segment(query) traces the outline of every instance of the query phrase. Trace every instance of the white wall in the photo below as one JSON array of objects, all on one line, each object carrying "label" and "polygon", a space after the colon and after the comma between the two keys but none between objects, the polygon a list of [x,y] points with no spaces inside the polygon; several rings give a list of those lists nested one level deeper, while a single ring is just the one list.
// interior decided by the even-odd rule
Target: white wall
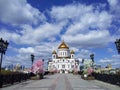
[{"label": "white wall", "polygon": [[58,52],[58,57],[66,57],[70,56],[70,51],[67,49],[59,49]]}]

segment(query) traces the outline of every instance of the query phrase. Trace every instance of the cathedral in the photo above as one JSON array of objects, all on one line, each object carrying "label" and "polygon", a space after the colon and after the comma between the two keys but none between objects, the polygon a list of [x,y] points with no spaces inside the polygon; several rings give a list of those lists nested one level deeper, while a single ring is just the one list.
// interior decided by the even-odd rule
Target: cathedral
[{"label": "cathedral", "polygon": [[79,71],[79,65],[80,67],[79,62],[78,60],[75,60],[75,52],[74,51],[69,49],[68,45],[63,41],[62,41],[60,45],[59,45],[57,50],[53,50],[52,54],[52,58],[53,59],[49,60],[48,65],[48,71],[52,71],[53,70],[54,71],[55,70],[59,73],[68,73],[74,71]]}]

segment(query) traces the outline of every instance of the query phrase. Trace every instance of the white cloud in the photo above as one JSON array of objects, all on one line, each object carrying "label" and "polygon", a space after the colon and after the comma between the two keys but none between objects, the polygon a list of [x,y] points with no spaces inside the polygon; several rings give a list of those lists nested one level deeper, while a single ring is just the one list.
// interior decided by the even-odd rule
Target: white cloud
[{"label": "white cloud", "polygon": [[60,35],[60,32],[63,27],[64,23],[53,24],[49,23],[44,23],[46,24],[41,25],[38,27],[34,28],[29,25],[26,25],[22,26],[22,30],[20,31],[18,32],[20,33],[15,32],[11,32],[7,30],[4,29],[0,31],[0,36],[3,37],[3,38],[13,42],[17,44],[27,44],[31,45],[38,44],[42,41],[46,40],[44,39],[51,41],[56,40],[56,39],[55,37]]},{"label": "white cloud", "polygon": [[118,59],[120,59],[120,55],[113,55],[112,58],[120,60]]},{"label": "white cloud", "polygon": [[119,1],[120,0],[108,0],[109,4],[113,7],[117,5]]},{"label": "white cloud", "polygon": [[11,41],[10,40],[14,42],[16,42],[20,41],[20,37],[22,37],[20,35],[14,32],[11,32],[5,29],[1,29],[0,32],[0,36],[5,40]]},{"label": "white cloud", "polygon": [[63,35],[64,40],[68,42],[68,43],[72,45],[76,45],[78,47],[89,47],[87,48],[92,47],[100,47],[106,45],[110,42],[111,42],[116,38],[112,37],[111,36],[108,30],[92,30],[94,31],[89,31],[86,33],[77,33],[76,35],[72,35],[71,33],[71,35],[69,34]]},{"label": "white cloud", "polygon": [[[34,8],[29,4],[28,4],[26,0],[1,0],[0,3],[0,20],[4,22],[4,23],[8,23],[20,25],[21,29],[15,32],[13,32],[9,30],[1,29],[0,32],[0,36],[1,36],[5,39],[18,45],[22,45],[19,49],[14,48],[14,49],[17,53],[18,54],[12,57],[7,55],[6,60],[4,63],[6,62],[9,64],[10,62],[19,63],[27,65],[31,65],[31,61],[30,54],[33,53],[36,55],[36,59],[40,58],[43,59],[47,59],[51,57],[51,53],[53,49],[57,50],[56,49],[60,42],[57,38],[62,39],[66,42],[67,42],[70,47],[72,47],[71,49],[75,50],[77,59],[78,58],[83,58],[87,59],[91,57],[88,56],[92,53],[91,51],[87,49],[83,49],[79,50],[79,48],[83,47],[87,48],[92,47],[92,48],[97,47],[101,47],[106,45],[110,42],[116,41],[115,40],[116,36],[111,34],[108,29],[111,24],[113,20],[113,15],[107,11],[103,10],[102,11],[97,8],[97,9],[92,5],[87,6],[85,5],[77,4],[73,4],[62,6],[54,6],[49,12],[50,16],[49,16],[52,20],[48,23],[49,22],[45,21],[46,18],[43,13],[41,13],[38,9]],[[118,59],[115,58],[118,56],[113,56],[112,59],[103,59],[99,61],[102,63],[109,62],[113,62],[114,59],[115,61],[113,64],[117,63]],[[39,21],[43,21],[44,23],[36,27],[34,27],[30,26],[31,23],[35,24],[39,22]],[[115,5],[116,3],[109,0],[111,6]],[[27,46],[29,47],[21,47],[25,44],[29,45]],[[30,25],[25,25],[25,24],[29,24]]]},{"label": "white cloud", "polygon": [[5,59],[4,57],[5,60],[3,60],[2,66],[5,66],[13,64],[14,65],[18,64],[23,65],[25,65],[25,67],[31,67],[31,60],[30,55],[25,55],[27,54],[21,55],[23,54],[19,54],[15,56],[5,56]]},{"label": "white cloud", "polygon": [[120,56],[118,55],[113,55],[113,56],[109,58],[105,58],[98,61],[102,66],[107,66],[105,65],[111,64],[114,68],[119,67],[120,67]]},{"label": "white cloud", "polygon": [[38,9],[34,8],[29,4],[28,5],[27,0],[0,0],[0,14],[1,12],[0,16],[0,20],[5,23],[9,23],[13,25],[26,24],[36,24],[41,21],[44,21],[46,18]]},{"label": "white cloud", "polygon": [[103,59],[98,62],[105,63],[111,63],[113,61],[109,59]]},{"label": "white cloud", "polygon": [[76,58],[86,59],[90,59],[90,54],[92,54],[92,51],[91,51],[87,49],[82,49],[78,51],[77,51],[75,55],[76,55]]},{"label": "white cloud", "polygon": [[111,48],[108,48],[108,52],[113,52],[115,51]]},{"label": "white cloud", "polygon": [[120,0],[108,0],[110,11],[110,12],[113,16],[113,20],[118,23],[120,23],[120,5],[119,7],[120,3]]},{"label": "white cloud", "polygon": [[91,12],[93,7],[92,6],[88,6],[79,4],[71,4],[69,5],[64,6],[60,7],[62,6],[58,7],[60,6],[54,7],[53,7],[51,11],[50,12],[50,13],[52,17],[53,18],[57,20],[71,19],[76,20],[78,20],[82,17],[80,16],[85,14],[83,13],[90,13]]},{"label": "white cloud", "polygon": [[[20,34],[18,33],[12,33],[5,31],[8,35],[4,35],[4,33],[0,36],[6,37],[12,41],[17,44],[31,44],[29,45],[35,44],[39,44],[40,42],[45,40],[50,41],[54,41],[58,40],[56,38],[57,36],[62,38],[63,39],[71,45],[77,47],[83,47],[81,46],[88,47],[103,46],[114,40],[114,36],[111,36],[111,35],[107,29],[109,26],[112,20],[112,16],[108,13],[106,11],[102,11],[100,12],[96,10],[93,9],[95,8],[91,5],[89,6],[78,4],[71,4],[62,7],[58,6],[59,7],[53,7],[49,13],[50,13],[51,17],[57,21],[59,22],[49,23],[47,22],[35,28],[29,25],[22,25],[22,30],[18,32],[20,32]],[[66,25],[68,26],[64,32],[63,36],[62,34],[61,36],[61,32]],[[70,24],[69,19],[73,20],[72,21]],[[91,31],[90,28],[93,28]],[[96,29],[97,27],[97,31]]]},{"label": "white cloud", "polygon": [[[100,11],[97,9],[92,5],[86,6],[87,5],[75,4],[68,4],[70,5],[63,6],[53,7],[50,12],[50,14],[52,17],[54,19],[59,22],[66,20],[68,20],[68,26],[65,31],[66,32],[62,35],[62,39],[63,39],[71,45],[75,44],[73,45],[76,47],[100,47],[106,45],[114,40],[115,40],[115,36],[111,36],[110,32],[107,30],[110,25],[111,25],[112,19],[112,15],[110,14],[106,11],[105,10],[101,11]],[[70,24],[69,22],[70,19]]]},{"label": "white cloud", "polygon": [[[78,30],[83,29],[85,29],[87,26],[87,28],[89,27],[93,27],[97,28],[95,27],[102,29],[100,28],[104,28],[104,29],[109,26],[110,22],[111,24],[112,15],[111,15],[106,11],[102,10],[104,11],[101,12],[95,7],[91,5],[88,6],[79,4],[72,4],[64,6],[60,7],[62,6],[57,7],[53,7],[51,11],[50,12],[51,15],[55,20],[59,21],[63,20],[61,21],[68,19],[69,21],[69,19],[73,22],[70,22],[74,24],[71,26],[74,26],[73,30],[77,30],[75,29],[74,28],[75,28],[80,29]],[[77,28],[76,26],[77,24]]]},{"label": "white cloud", "polygon": [[29,53],[34,53],[34,49],[32,47],[29,47],[25,48],[21,48],[19,49],[19,53],[24,53],[22,54]]},{"label": "white cloud", "polygon": [[55,24],[45,23],[45,24],[38,26],[40,27],[34,28],[33,28],[29,26],[24,26],[23,29],[24,27],[21,37],[21,44],[38,44],[45,39],[49,40],[53,40],[49,38],[54,38],[55,36],[59,36],[60,35],[60,31],[62,28],[63,24]]},{"label": "white cloud", "polygon": [[41,44],[40,45],[36,45],[31,47],[27,46],[29,47],[23,47],[19,48],[11,47],[11,45],[9,50],[7,50],[7,54],[10,50],[10,53],[13,53],[15,50],[16,55],[12,56],[6,55],[4,59],[6,60],[3,60],[3,66],[8,65],[12,65],[10,64],[16,65],[18,63],[21,65],[25,65],[26,67],[30,67],[31,65],[31,56],[29,55],[34,54],[35,56],[35,60],[42,59],[44,59],[47,64],[48,59],[51,58],[52,54],[52,52],[55,48],[53,47],[56,47],[56,49],[59,42],[51,42],[47,43],[41,42]]}]

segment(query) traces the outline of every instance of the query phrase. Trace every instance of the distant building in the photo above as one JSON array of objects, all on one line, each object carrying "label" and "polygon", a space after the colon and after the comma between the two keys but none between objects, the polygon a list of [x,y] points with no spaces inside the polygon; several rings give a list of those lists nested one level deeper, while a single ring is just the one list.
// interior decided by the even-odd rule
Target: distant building
[{"label": "distant building", "polygon": [[53,51],[52,54],[52,60],[49,61],[48,66],[48,71],[52,71],[56,70],[57,72],[64,73],[72,72],[74,70],[79,71],[79,65],[80,67],[79,62],[78,60],[75,60],[75,52],[73,50],[69,50],[69,48],[67,44],[63,41],[62,42],[58,47],[58,49]]}]

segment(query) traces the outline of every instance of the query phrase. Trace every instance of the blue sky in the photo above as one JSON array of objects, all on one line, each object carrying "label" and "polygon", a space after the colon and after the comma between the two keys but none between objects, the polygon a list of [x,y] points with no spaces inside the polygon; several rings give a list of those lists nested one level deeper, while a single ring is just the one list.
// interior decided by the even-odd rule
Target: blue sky
[{"label": "blue sky", "polygon": [[49,58],[51,58],[51,53],[55,48],[56,50],[58,46],[61,42],[63,40],[69,45],[70,49],[72,49],[75,51],[76,59],[80,59],[82,58],[87,59],[91,58],[88,56],[92,53],[96,54],[95,55],[95,63],[100,64],[104,67],[108,64],[112,64],[114,68],[115,67],[120,67],[120,55],[118,55],[116,48],[114,43],[117,38],[120,38],[120,1],[118,0],[0,0],[0,35],[4,40],[8,40],[10,44],[6,53],[6,54],[3,59],[3,66],[7,65],[14,64],[14,65],[18,63],[27,66],[25,67],[30,67],[31,63],[30,54],[33,53],[36,55],[35,60],[40,59],[45,59],[46,63]]}]

